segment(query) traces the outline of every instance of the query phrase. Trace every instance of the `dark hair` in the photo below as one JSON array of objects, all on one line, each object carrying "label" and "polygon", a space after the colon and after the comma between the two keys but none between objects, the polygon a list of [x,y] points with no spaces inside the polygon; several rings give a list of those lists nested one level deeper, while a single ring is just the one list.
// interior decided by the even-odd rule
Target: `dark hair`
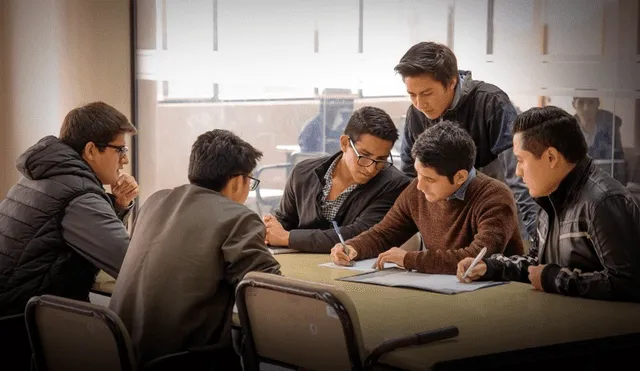
[{"label": "dark hair", "polygon": [[425,130],[417,139],[412,148],[412,155],[414,159],[417,158],[423,166],[433,168],[439,175],[447,177],[450,183],[454,184],[454,175],[461,170],[465,170],[470,171],[474,165],[476,153],[476,147],[474,142],[468,132],[452,122],[445,120]]},{"label": "dark hair", "polygon": [[263,153],[228,130],[216,129],[201,134],[193,144],[188,169],[188,178],[191,183],[216,191],[221,191],[232,177],[239,175],[251,175]]},{"label": "dark hair", "polygon": [[360,136],[364,134],[369,134],[384,140],[390,141],[394,143],[398,138],[398,131],[391,117],[383,110],[377,107],[365,106],[355,111],[349,120],[344,130],[344,134],[351,138],[354,142],[358,141]]},{"label": "dark hair", "polygon": [[129,122],[126,116],[113,107],[103,102],[93,102],[71,110],[65,117],[62,124],[59,135],[59,139],[80,154],[82,153],[87,143],[91,142],[103,144],[109,144],[118,134],[128,133],[134,136],[137,132],[136,128]]},{"label": "dark hair", "polygon": [[580,99],[581,100],[591,100],[596,101],[596,104],[599,105],[600,105],[600,99],[597,97],[573,97],[572,103],[576,104],[575,103],[576,101]]},{"label": "dark hair", "polygon": [[433,42],[422,42],[412,46],[403,56],[395,67],[394,70],[401,75],[403,79],[407,77],[413,77],[425,74],[429,74],[446,88],[451,81],[458,76],[458,69],[456,57],[452,50],[445,45]]},{"label": "dark hair", "polygon": [[532,153],[536,158],[540,158],[543,152],[550,147],[555,147],[570,163],[577,163],[587,155],[588,147],[583,133],[576,118],[564,110],[554,106],[547,106],[542,108],[536,107],[530,109],[517,116],[513,126],[513,134],[522,133],[522,148],[527,151]]}]

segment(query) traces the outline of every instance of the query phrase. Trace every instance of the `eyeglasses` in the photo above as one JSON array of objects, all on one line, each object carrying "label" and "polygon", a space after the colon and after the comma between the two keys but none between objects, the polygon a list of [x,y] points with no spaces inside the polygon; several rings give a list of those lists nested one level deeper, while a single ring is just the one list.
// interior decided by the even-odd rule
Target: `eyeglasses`
[{"label": "eyeglasses", "polygon": [[376,169],[381,170],[386,170],[393,165],[393,158],[390,153],[389,157],[391,161],[377,160],[371,159],[371,158],[360,155],[351,139],[349,139],[350,144],[357,156],[357,161],[358,165],[364,167],[368,167],[375,163]]},{"label": "eyeglasses", "polygon": [[94,144],[98,147],[105,147],[112,148],[119,154],[120,158],[124,158],[127,154],[129,150],[127,146],[118,146],[109,144],[101,143],[96,143]]},{"label": "eyeglasses", "polygon": [[243,176],[249,178],[250,184],[249,182],[249,187],[250,191],[254,191],[258,188],[260,181],[260,180],[249,175],[243,174],[235,174],[231,176],[233,177],[238,176]]}]

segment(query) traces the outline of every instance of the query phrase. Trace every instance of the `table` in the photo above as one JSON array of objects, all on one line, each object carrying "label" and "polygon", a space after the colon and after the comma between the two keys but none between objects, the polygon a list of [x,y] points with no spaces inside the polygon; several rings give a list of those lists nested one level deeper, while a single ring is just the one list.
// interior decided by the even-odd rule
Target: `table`
[{"label": "table", "polygon": [[[317,266],[330,260],[326,254],[276,254],[284,275],[300,279],[331,284],[342,288],[353,300],[360,320],[365,348],[369,351],[385,340],[417,332],[453,325],[459,328],[460,334],[457,338],[427,345],[395,351],[382,357],[380,362],[409,370],[444,369],[457,369],[486,362],[509,364],[521,362],[526,358],[540,358],[557,356],[559,351],[579,351],[578,358],[590,350],[578,342],[592,340],[602,343],[609,337],[631,343],[640,350],[640,304],[599,301],[561,296],[532,290],[531,285],[515,282],[466,293],[447,295],[417,290],[396,288],[339,281],[335,278],[352,275],[358,272]],[[99,289],[106,290],[113,289],[113,281],[99,283]],[[240,324],[235,313],[232,324],[236,327]]]},{"label": "table", "polygon": [[[553,355],[562,345],[585,340],[632,334],[640,350],[640,341],[637,336],[640,332],[640,304],[599,301],[561,296],[532,290],[531,285],[516,282],[466,293],[447,295],[409,289],[404,289],[337,281],[336,278],[358,273],[351,271],[317,266],[329,260],[328,255],[308,254],[283,254],[276,256],[284,275],[301,279],[332,284],[341,288],[352,298],[359,315],[366,350],[370,350],[387,339],[412,333],[453,325],[459,328],[460,334],[457,338],[424,346],[396,351],[381,358],[381,362],[408,370],[424,370],[433,367],[459,369],[462,361],[471,357],[489,357],[498,353],[516,351],[509,356],[499,356],[504,363],[517,361],[521,353],[533,348],[552,346],[543,350],[546,355]],[[482,362],[477,359],[472,362]]]}]

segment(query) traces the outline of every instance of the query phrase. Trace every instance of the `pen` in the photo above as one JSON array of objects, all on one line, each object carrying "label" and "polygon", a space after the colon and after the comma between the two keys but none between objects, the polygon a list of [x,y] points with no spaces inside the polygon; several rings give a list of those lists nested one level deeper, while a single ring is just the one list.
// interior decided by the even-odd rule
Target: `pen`
[{"label": "pen", "polygon": [[464,274],[462,278],[462,280],[466,279],[467,276],[471,271],[478,263],[484,256],[486,253],[487,249],[485,246],[479,253],[473,261],[469,267]]},{"label": "pen", "polygon": [[[344,241],[343,237],[340,232],[337,224],[335,220],[332,221],[332,222],[334,229],[338,236],[346,254],[349,258],[349,250],[347,246]],[[353,266],[353,262],[349,260],[350,266]]]}]

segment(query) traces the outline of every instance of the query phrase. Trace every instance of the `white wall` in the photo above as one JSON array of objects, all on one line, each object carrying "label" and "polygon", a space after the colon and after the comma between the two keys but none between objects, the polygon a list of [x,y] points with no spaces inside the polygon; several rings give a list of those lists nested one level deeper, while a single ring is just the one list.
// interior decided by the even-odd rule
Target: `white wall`
[{"label": "white wall", "polygon": [[15,169],[14,160],[26,149],[45,135],[57,135],[65,114],[72,108],[96,100],[101,100],[121,110],[127,117],[131,118],[129,51],[129,0],[0,0],[0,50],[0,93],[0,102],[2,109],[0,142],[2,149],[0,160],[0,198],[4,197],[9,188],[19,179],[19,173]]}]

